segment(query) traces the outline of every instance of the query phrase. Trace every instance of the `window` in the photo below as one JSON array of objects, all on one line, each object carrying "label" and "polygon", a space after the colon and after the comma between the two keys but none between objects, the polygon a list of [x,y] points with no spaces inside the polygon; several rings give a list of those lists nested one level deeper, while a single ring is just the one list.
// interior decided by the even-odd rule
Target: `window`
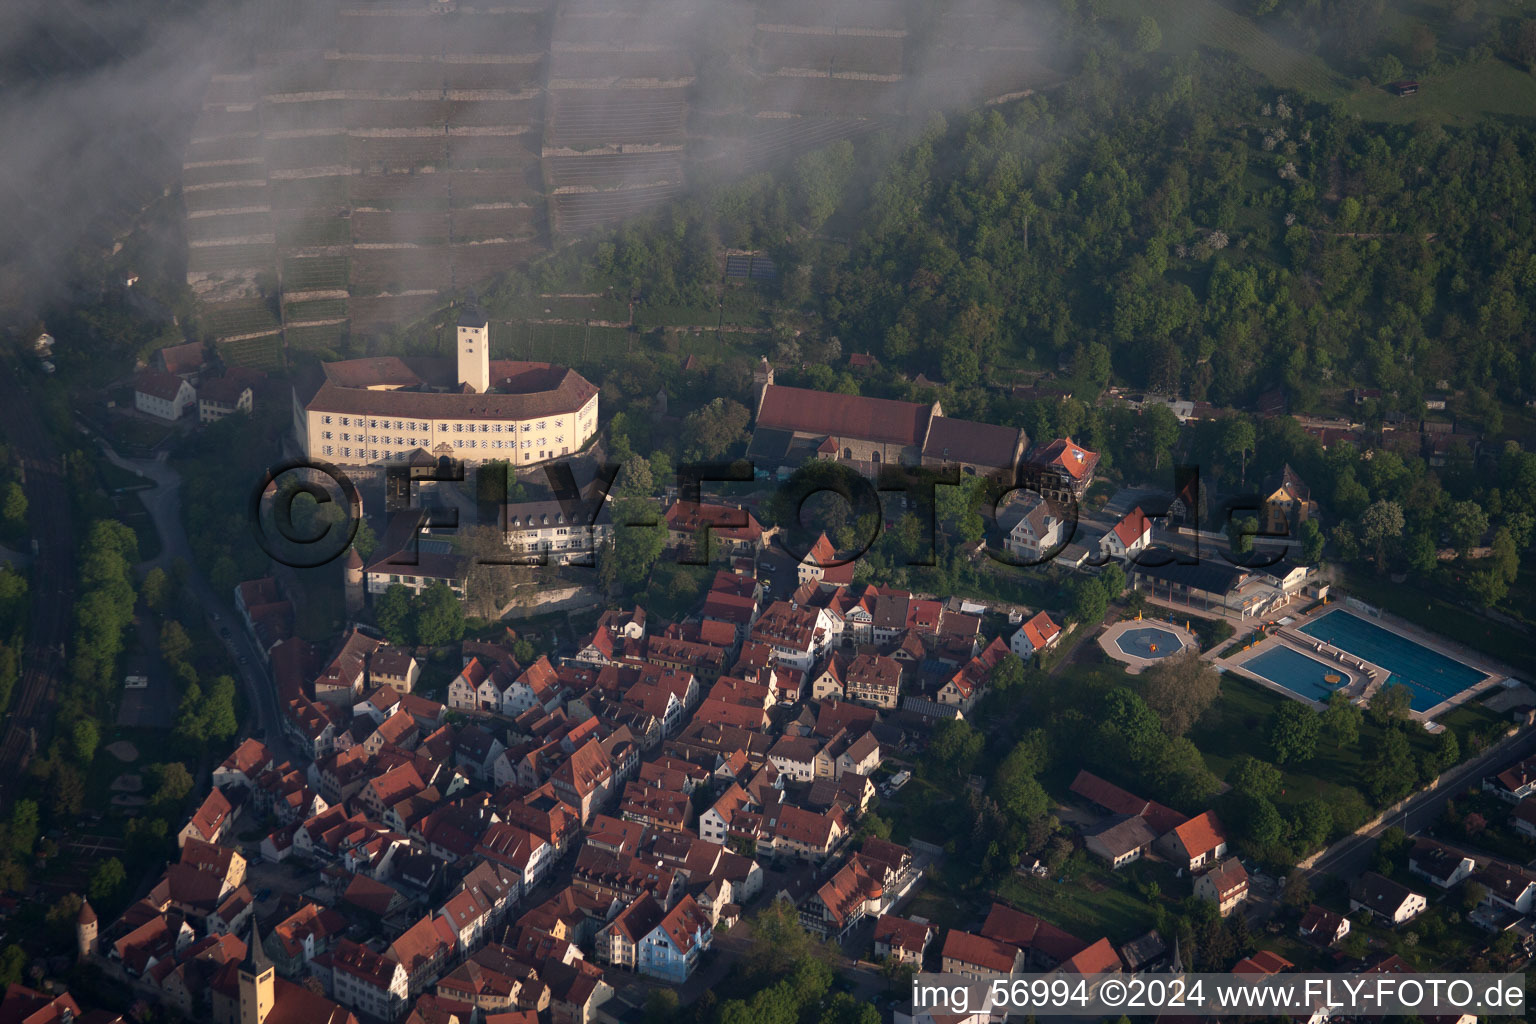
[{"label": "window", "polygon": [[555,435],[555,444],[564,444],[564,435]]},{"label": "window", "polygon": [[524,423],[521,427],[522,432],[526,433],[531,432],[532,425],[528,423]]},{"label": "window", "polygon": [[462,433],[464,429],[464,425],[461,423],[454,423],[454,433]]},{"label": "window", "polygon": [[541,437],[537,440],[537,444],[541,446],[545,446],[547,442],[546,438]]},{"label": "window", "polygon": [[546,421],[539,421],[537,424],[537,428],[540,430],[544,430],[546,427]]},{"label": "window", "polygon": [[324,431],[322,437],[327,440],[332,439],[332,431]]},{"label": "window", "polygon": [[324,415],[322,418],[322,422],[325,424],[332,424],[332,415]]},{"label": "window", "polygon": [[481,433],[489,432],[489,423],[481,423],[479,429]]},{"label": "window", "polygon": [[325,455],[329,456],[333,454],[333,446],[329,445],[325,445],[322,450]]},{"label": "window", "polygon": [[341,416],[341,425],[346,426],[350,425],[350,418],[347,416]]},{"label": "window", "polygon": [[521,444],[522,449],[527,449],[531,447],[531,441],[527,439],[524,439]]},{"label": "window", "polygon": [[376,460],[380,457],[377,449],[371,450],[369,455],[370,459]]},{"label": "window", "polygon": [[351,457],[351,447],[343,447],[341,450],[343,457]]}]

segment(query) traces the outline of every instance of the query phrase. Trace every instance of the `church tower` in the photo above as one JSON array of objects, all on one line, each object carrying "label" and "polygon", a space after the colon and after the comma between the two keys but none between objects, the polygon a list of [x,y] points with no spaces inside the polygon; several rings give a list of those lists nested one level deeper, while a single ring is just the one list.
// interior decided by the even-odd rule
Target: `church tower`
[{"label": "church tower", "polygon": [[88,901],[84,901],[77,917],[76,927],[77,949],[78,957],[82,960],[97,953],[99,924],[97,915]]},{"label": "church tower", "polygon": [[262,1024],[273,1009],[275,1002],[275,968],[262,947],[257,925],[253,917],[247,942],[248,946],[246,957],[240,965],[238,977],[239,1003],[239,1024]]},{"label": "church tower", "polygon": [[471,293],[457,321],[457,365],[459,382],[478,394],[488,392],[490,384],[489,361],[489,339],[488,320],[478,306],[475,296]]}]

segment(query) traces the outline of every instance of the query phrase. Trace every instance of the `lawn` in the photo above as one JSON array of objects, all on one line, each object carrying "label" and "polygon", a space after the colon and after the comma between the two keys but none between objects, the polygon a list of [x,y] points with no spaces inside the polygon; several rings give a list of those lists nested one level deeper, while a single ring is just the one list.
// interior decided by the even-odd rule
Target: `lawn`
[{"label": "lawn", "polygon": [[1038,878],[1014,874],[997,887],[998,897],[1025,912],[1033,914],[1090,943],[1106,936],[1117,946],[1138,937],[1153,926],[1154,914],[1151,905],[1136,888],[1137,864],[1117,873],[1093,863],[1074,878],[1061,880]]},{"label": "lawn", "polygon": [[1536,76],[1502,60],[1490,59],[1482,62],[1455,67],[1440,75],[1422,78],[1419,93],[1409,97],[1399,97],[1384,89],[1375,87],[1356,87],[1345,100],[1346,109],[1366,120],[1393,122],[1410,122],[1429,120],[1445,124],[1469,124],[1488,117],[1530,117],[1536,113]]},{"label": "lawn", "polygon": [[[1266,760],[1274,759],[1265,737],[1270,717],[1277,708],[1290,699],[1241,677],[1230,674],[1223,676],[1221,697],[1189,734],[1217,778],[1225,779],[1233,763],[1246,754]],[[1325,738],[1320,741],[1315,756],[1303,764],[1283,768],[1282,792],[1276,802],[1283,806],[1314,797],[1324,800],[1339,814],[1351,809],[1359,821],[1337,823],[1350,829],[1362,823],[1368,815],[1364,798],[1358,788],[1365,765],[1365,755],[1379,729],[1368,721],[1362,726],[1360,743],[1341,749]],[[1417,753],[1430,749],[1435,740],[1422,730],[1410,730],[1410,739]]]},{"label": "lawn", "polygon": [[1133,20],[1149,13],[1156,19],[1162,32],[1164,51],[1176,53],[1194,52],[1202,47],[1231,53],[1279,87],[1297,90],[1324,102],[1342,98],[1348,93],[1348,82],[1321,59],[1293,48],[1249,18],[1213,0],[1113,0],[1109,10],[1118,16]]}]

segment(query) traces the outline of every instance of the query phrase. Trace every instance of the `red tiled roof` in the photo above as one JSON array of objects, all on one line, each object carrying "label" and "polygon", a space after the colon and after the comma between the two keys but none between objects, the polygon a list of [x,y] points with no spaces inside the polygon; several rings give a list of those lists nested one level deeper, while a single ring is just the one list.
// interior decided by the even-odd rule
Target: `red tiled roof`
[{"label": "red tiled roof", "polygon": [[1026,638],[1037,652],[1042,650],[1060,634],[1062,628],[1050,618],[1046,612],[1041,611],[1021,625]]},{"label": "red tiled roof", "polygon": [[1107,938],[1103,938],[1066,960],[1063,965],[1063,971],[1086,975],[1100,974],[1120,969],[1121,963],[1118,954]]},{"label": "red tiled roof", "polygon": [[136,392],[148,395],[166,401],[174,401],[185,382],[174,374],[151,370],[140,373],[135,379],[134,387]]},{"label": "red tiled roof", "polygon": [[932,406],[922,404],[825,392],[770,384],[765,390],[757,417],[758,427],[786,430],[799,433],[908,445],[920,445],[926,434]]},{"label": "red tiled roof", "polygon": [[1174,831],[1191,857],[1198,857],[1203,854],[1209,853],[1226,841],[1226,836],[1219,820],[1213,812],[1207,811],[1175,827]]},{"label": "red tiled roof", "polygon": [[1081,480],[1093,472],[1099,460],[1099,454],[1087,450],[1076,444],[1069,437],[1053,441],[1032,458],[1032,461],[1049,466],[1059,467],[1075,480]]},{"label": "red tiled roof", "polygon": [[1138,505],[1123,517],[1113,528],[1114,534],[1124,547],[1128,548],[1134,545],[1145,535],[1149,533],[1152,527],[1151,521]]},{"label": "red tiled roof", "polygon": [[955,960],[967,965],[998,973],[1007,973],[1013,970],[1017,959],[1018,947],[990,938],[951,928],[946,937],[942,950],[942,958]]}]

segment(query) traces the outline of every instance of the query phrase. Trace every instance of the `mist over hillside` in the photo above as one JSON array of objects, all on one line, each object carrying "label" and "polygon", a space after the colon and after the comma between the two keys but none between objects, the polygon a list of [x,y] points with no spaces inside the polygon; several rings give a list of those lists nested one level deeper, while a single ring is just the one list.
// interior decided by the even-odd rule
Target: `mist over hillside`
[{"label": "mist over hillside", "polygon": [[31,295],[56,285],[71,253],[85,246],[111,247],[109,231],[166,189],[179,190],[186,209],[187,279],[205,312],[204,329],[240,362],[276,362],[284,348],[330,350],[346,335],[381,332],[436,305],[443,295],[482,282],[587,231],[681,196],[691,184],[747,173],[837,139],[919,123],[927,113],[1010,98],[1053,81],[1049,21],[1038,5],[1011,0],[837,0],[514,0],[505,4],[437,0],[186,0],[152,17],[141,0],[25,2],[0,15],[10,74],[0,112],[5,138],[28,140],[0,155],[8,290]]}]

